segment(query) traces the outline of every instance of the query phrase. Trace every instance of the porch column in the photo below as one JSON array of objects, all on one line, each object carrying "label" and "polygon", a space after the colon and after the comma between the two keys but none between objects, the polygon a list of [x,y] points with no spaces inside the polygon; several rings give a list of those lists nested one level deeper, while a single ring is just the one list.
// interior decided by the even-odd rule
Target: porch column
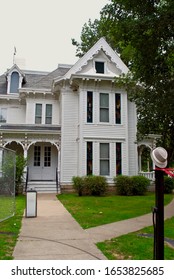
[{"label": "porch column", "polygon": [[[24,158],[26,161],[28,153],[27,148],[28,147],[24,147]],[[24,183],[26,181],[27,169],[27,164],[24,168]]]},{"label": "porch column", "polygon": [[57,170],[58,174],[58,184],[60,184],[60,176],[61,162],[61,153],[60,148],[59,146],[58,153],[58,166]]},{"label": "porch column", "polygon": [[139,149],[138,155],[138,159],[139,171],[140,173],[142,170],[142,166],[141,162],[142,150]]}]

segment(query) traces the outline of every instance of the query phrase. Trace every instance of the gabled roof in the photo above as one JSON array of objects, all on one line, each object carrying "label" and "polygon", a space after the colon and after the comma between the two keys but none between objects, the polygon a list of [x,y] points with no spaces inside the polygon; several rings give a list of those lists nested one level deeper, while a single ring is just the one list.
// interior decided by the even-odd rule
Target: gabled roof
[{"label": "gabled roof", "polygon": [[73,65],[69,65],[62,64],[58,65],[58,68],[53,71],[39,80],[34,84],[33,85],[34,88],[42,88],[51,89],[52,84],[53,80],[53,79],[64,76],[67,72],[72,66]]},{"label": "gabled roof", "polygon": [[[118,68],[119,69],[121,73],[125,73],[126,74],[129,70],[127,66],[124,63],[119,56],[110,46],[106,41],[105,38],[101,37],[96,43],[84,56],[77,61],[71,69],[67,72],[63,78],[64,79],[70,79],[71,75],[73,75],[77,73],[82,70],[83,66],[87,65],[88,61],[92,60],[96,54],[97,55],[102,49],[104,52],[109,58],[114,64],[115,62],[116,68]],[[57,78],[56,80],[55,78],[55,83],[59,81],[62,78]]]},{"label": "gabled roof", "polygon": [[25,77],[25,74],[15,63],[11,68],[6,71],[5,75],[7,76],[11,73],[16,70],[21,76]]}]

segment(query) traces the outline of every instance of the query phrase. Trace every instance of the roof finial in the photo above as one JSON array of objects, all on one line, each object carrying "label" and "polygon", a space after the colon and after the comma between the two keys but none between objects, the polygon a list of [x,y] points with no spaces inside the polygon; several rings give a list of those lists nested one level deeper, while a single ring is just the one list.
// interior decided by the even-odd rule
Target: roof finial
[{"label": "roof finial", "polygon": [[15,58],[16,54],[17,50],[16,52],[16,47],[14,46],[13,61],[13,64],[15,64]]}]

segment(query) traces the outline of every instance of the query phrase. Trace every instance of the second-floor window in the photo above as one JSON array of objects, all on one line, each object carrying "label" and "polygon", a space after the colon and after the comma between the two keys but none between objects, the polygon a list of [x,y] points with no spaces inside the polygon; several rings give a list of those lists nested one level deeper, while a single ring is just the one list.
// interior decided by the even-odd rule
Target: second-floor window
[{"label": "second-floor window", "polygon": [[115,123],[117,124],[121,124],[121,94],[117,93],[115,95]]},{"label": "second-floor window", "polygon": [[36,104],[35,111],[35,123],[37,124],[41,124],[42,122],[42,104]]},{"label": "second-floor window", "polygon": [[100,122],[109,122],[109,94],[107,93],[100,93]]},{"label": "second-floor window", "polygon": [[87,93],[87,123],[92,123],[93,121],[93,92],[89,91]]},{"label": "second-floor window", "polygon": [[0,123],[6,123],[7,119],[7,109],[5,108],[0,108]]},{"label": "second-floor window", "polygon": [[45,124],[52,124],[52,104],[46,104],[45,120]]}]

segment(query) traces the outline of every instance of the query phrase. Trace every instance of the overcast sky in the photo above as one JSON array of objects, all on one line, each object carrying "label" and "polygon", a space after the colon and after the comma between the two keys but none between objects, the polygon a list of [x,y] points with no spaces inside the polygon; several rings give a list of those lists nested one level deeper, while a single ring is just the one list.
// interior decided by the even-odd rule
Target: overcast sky
[{"label": "overcast sky", "polygon": [[4,73],[9,68],[13,65],[13,60],[14,46],[17,49],[16,59],[22,58],[22,62],[23,66],[25,61],[25,69],[32,70],[52,71],[57,67],[58,63],[73,64],[79,59],[75,55],[76,48],[71,44],[71,38],[75,38],[79,42],[83,24],[88,22],[89,18],[93,19],[99,18],[101,9],[110,1],[108,0],[0,0],[0,65],[0,74]]}]

